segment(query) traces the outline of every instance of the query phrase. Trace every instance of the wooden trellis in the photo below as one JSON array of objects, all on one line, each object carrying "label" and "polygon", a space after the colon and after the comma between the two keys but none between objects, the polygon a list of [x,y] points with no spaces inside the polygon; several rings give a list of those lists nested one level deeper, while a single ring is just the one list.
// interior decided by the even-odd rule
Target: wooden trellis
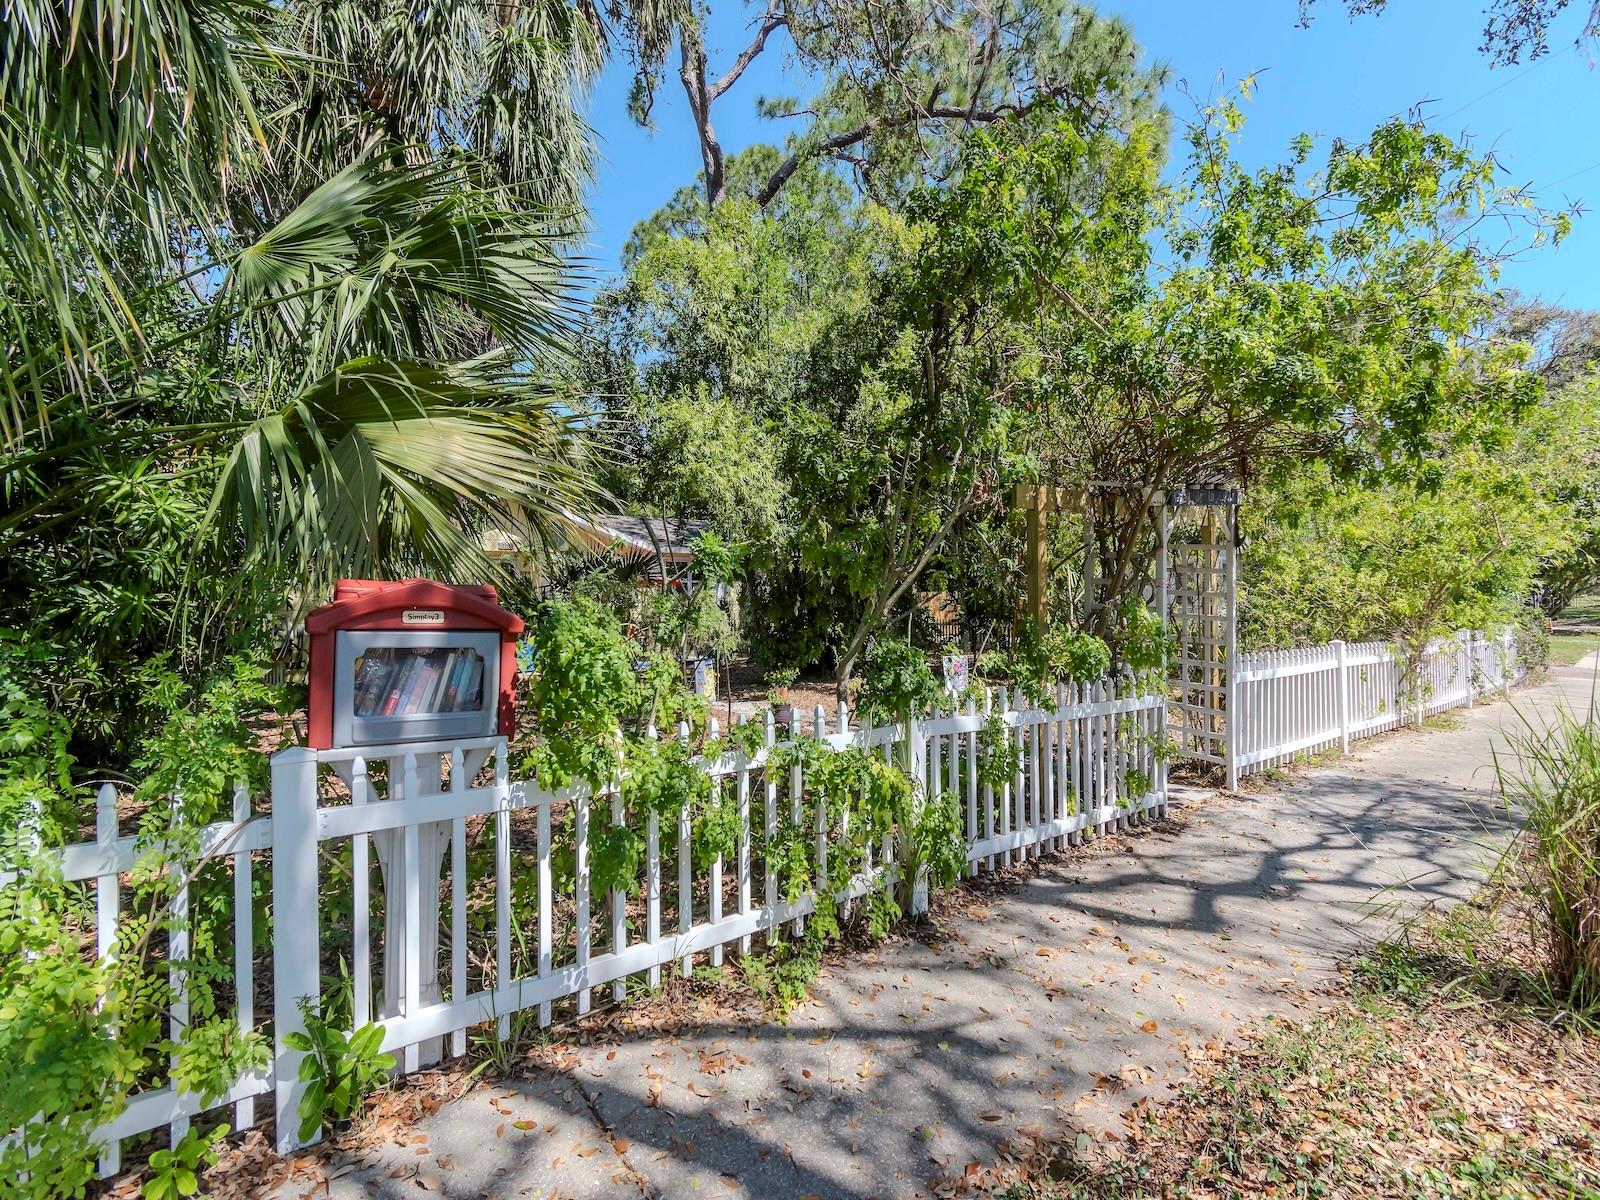
[{"label": "wooden trellis", "polygon": [[[1237,784],[1239,764],[1233,733],[1240,719],[1231,682],[1237,655],[1237,597],[1239,573],[1239,488],[1227,485],[1180,485],[1153,499],[1158,558],[1144,599],[1160,614],[1172,642],[1170,732],[1179,756],[1223,767],[1230,788]],[[1139,490],[1131,485],[1097,482],[1084,491],[1044,485],[1018,485],[1012,503],[1027,514],[1026,573],[1028,584],[1028,613],[1042,632],[1046,624],[1046,522],[1051,512],[1076,511],[1084,513],[1085,613],[1093,610],[1097,559],[1094,543],[1096,504],[1118,504],[1119,498]],[[1198,514],[1199,520],[1185,519],[1185,513]]]},{"label": "wooden trellis", "polygon": [[[1162,522],[1167,561],[1165,610],[1173,645],[1169,730],[1180,756],[1224,767],[1228,788],[1237,786],[1238,765],[1232,732],[1242,717],[1235,705],[1231,678],[1237,656],[1237,599],[1239,572],[1239,490],[1231,487],[1177,488],[1168,495]],[[1205,509],[1197,528],[1185,523],[1185,536],[1169,545],[1171,513],[1186,508]]]}]

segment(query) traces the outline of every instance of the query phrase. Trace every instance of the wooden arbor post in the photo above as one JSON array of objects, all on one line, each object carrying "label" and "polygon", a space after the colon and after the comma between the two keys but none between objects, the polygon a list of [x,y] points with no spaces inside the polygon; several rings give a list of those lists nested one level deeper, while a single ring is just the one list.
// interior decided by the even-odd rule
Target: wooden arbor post
[{"label": "wooden arbor post", "polygon": [[1087,499],[1084,492],[1051,485],[1017,484],[1014,490],[1013,507],[1024,510],[1027,521],[1027,535],[1025,556],[1028,596],[1028,613],[1040,635],[1045,632],[1048,621],[1047,589],[1049,570],[1046,536],[1048,513],[1063,511],[1083,511]]}]

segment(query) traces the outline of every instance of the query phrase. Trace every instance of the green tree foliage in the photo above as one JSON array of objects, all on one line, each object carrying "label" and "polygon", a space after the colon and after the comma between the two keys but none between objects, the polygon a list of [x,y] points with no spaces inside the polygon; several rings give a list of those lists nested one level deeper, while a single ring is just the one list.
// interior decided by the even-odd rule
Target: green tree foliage
[{"label": "green tree foliage", "polygon": [[1490,448],[1467,445],[1439,458],[1421,478],[1366,485],[1336,481],[1324,467],[1310,468],[1258,493],[1245,512],[1247,534],[1242,635],[1247,645],[1264,647],[1312,644],[1332,639],[1393,641],[1413,651],[1461,629],[1492,629],[1516,620],[1533,597],[1542,568],[1571,554],[1586,530],[1574,518],[1572,480],[1591,477],[1597,434],[1593,390],[1554,396],[1540,405],[1506,443]]},{"label": "green tree foliage", "polygon": [[780,478],[779,448],[767,427],[751,418],[736,400],[725,394],[714,394],[704,382],[685,390],[661,396],[636,391],[624,413],[624,435],[629,451],[624,469],[634,483],[619,479],[615,488],[647,512],[708,521],[720,533],[737,544],[767,541],[777,535],[783,519],[785,488]]},{"label": "green tree foliage", "polygon": [[1538,397],[1539,380],[1520,370],[1525,348],[1478,336],[1493,312],[1488,284],[1508,247],[1478,240],[1481,217],[1492,214],[1523,225],[1528,245],[1562,234],[1567,220],[1532,209],[1523,195],[1497,190],[1491,162],[1416,124],[1391,120],[1362,143],[1334,143],[1317,162],[1312,138],[1298,138],[1284,164],[1249,172],[1230,155],[1243,113],[1225,98],[1203,108],[1187,131],[1188,162],[1176,180],[1163,181],[1158,131],[1142,127],[1126,138],[1084,131],[1066,114],[995,126],[970,138],[961,175],[948,190],[932,195],[923,219],[948,253],[968,256],[993,308],[1009,317],[1006,393],[1028,416],[1026,445],[1042,478],[1070,485],[1109,480],[1121,486],[1119,502],[1101,501],[1092,514],[1098,590],[1085,597],[1084,619],[1093,630],[1109,632],[1153,557],[1149,501],[1170,485],[1224,477],[1253,485],[1312,455],[1338,479],[1421,472],[1443,448],[1492,435]]},{"label": "green tree foliage", "polygon": [[[790,189],[782,204],[764,213],[740,200],[713,209],[698,236],[675,232],[665,221],[639,231],[628,276],[600,302],[620,391],[636,396],[631,412],[650,412],[660,396],[707,395],[717,430],[729,408],[773,450],[782,499],[776,520],[751,545],[750,563],[756,569],[749,606],[753,642],[768,663],[803,665],[831,656],[843,686],[870,637],[910,598],[910,589],[957,518],[990,489],[1004,450],[1004,414],[991,385],[994,362],[974,320],[958,265],[941,256],[917,227],[871,201],[857,201],[838,179],[818,172]],[[660,429],[641,421],[627,427],[645,466],[638,494],[685,504],[699,488],[662,487],[671,444],[660,448]],[[775,482],[767,460],[753,454],[728,464],[723,486],[742,495],[767,496]]]},{"label": "green tree foliage", "polygon": [[587,177],[587,136],[575,108],[603,50],[595,11],[558,0],[497,11],[481,5],[411,6],[344,0],[330,5],[169,3],[142,6],[25,4],[13,12],[0,81],[0,324],[6,342],[0,364],[0,627],[26,628],[67,666],[48,694],[91,708],[74,735],[116,759],[138,734],[125,701],[144,662],[170,646],[174,665],[193,674],[230,647],[271,636],[289,609],[316,600],[334,576],[429,572],[456,579],[489,574],[475,531],[488,524],[551,539],[561,511],[593,498],[580,415],[562,385],[575,325],[564,248],[576,228],[567,204]]},{"label": "green tree foliage", "polygon": [[[657,0],[634,7],[646,20],[634,29],[639,62],[630,106],[637,120],[646,123],[667,55],[676,39],[680,53],[679,77],[698,135],[706,205],[743,195],[765,208],[809,165],[847,165],[864,191],[884,203],[926,180],[948,175],[965,132],[1048,104],[1063,104],[1098,126],[1119,127],[1153,111],[1164,69],[1140,69],[1139,50],[1126,23],[1073,0],[1000,0],[990,3],[909,0],[887,5],[854,0],[770,0],[753,20],[753,37],[720,75],[710,69],[704,36],[705,8],[691,0]],[[816,96],[762,98],[761,111],[767,118],[801,123],[777,154],[763,154],[759,173],[729,165],[712,121],[715,108],[759,55],[775,53],[783,41],[801,73],[822,80]]]}]

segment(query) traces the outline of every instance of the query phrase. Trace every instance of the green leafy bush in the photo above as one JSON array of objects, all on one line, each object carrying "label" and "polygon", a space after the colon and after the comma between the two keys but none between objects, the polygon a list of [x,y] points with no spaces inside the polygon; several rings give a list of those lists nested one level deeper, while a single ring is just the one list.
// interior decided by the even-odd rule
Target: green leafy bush
[{"label": "green leafy bush", "polygon": [[304,1053],[298,1077],[308,1084],[297,1111],[301,1121],[297,1136],[303,1141],[310,1141],[325,1122],[346,1122],[358,1113],[366,1096],[382,1084],[395,1065],[394,1057],[381,1051],[384,1028],[371,1022],[348,1034],[333,1026],[319,1015],[307,997],[300,1003],[307,1030],[288,1034],[284,1041],[290,1048]]},{"label": "green leafy bush", "polygon": [[537,740],[527,751],[523,767],[549,788],[565,787],[577,777],[598,791],[614,774],[619,764],[618,729],[633,717],[646,692],[635,671],[635,654],[612,615],[591,599],[547,603],[532,627],[527,643],[531,648],[531,669],[520,676],[527,707],[536,722]]},{"label": "green leafy bush", "polygon": [[943,690],[924,653],[902,638],[878,638],[869,645],[863,664],[863,681],[857,705],[863,719],[871,721],[891,720],[899,722],[920,714],[943,695]]},{"label": "green leafy bush", "polygon": [[[78,1195],[93,1177],[97,1150],[91,1132],[124,1111],[129,1093],[171,1074],[179,1090],[213,1101],[245,1070],[266,1065],[268,1048],[258,1033],[242,1031],[222,1008],[230,973],[218,939],[231,936],[218,895],[232,884],[198,870],[200,830],[229,807],[236,782],[260,782],[261,757],[254,753],[255,719],[277,693],[267,687],[259,664],[236,660],[206,686],[196,689],[168,673],[152,672],[145,704],[168,710],[137,760],[149,776],[140,794],[149,802],[138,831],[133,895],[108,961],[88,953],[95,922],[91,888],[63,882],[47,851],[79,836],[78,819],[88,797],[72,786],[71,734],[64,718],[45,709],[24,683],[0,669],[0,869],[16,876],[0,892],[0,1074],[0,1122],[24,1136],[0,1150],[0,1191],[11,1197]],[[180,966],[187,979],[191,1021],[174,1037],[167,1030],[172,970]],[[190,888],[189,957],[180,961],[169,956],[170,936],[180,928],[172,903],[185,881]]]},{"label": "green leafy bush", "polygon": [[[979,672],[987,679],[1012,679],[1024,699],[1039,707],[1051,703],[1053,690],[1057,682],[1089,682],[1104,678],[1111,665],[1111,652],[1106,642],[1097,636],[1063,627],[1052,627],[1041,636],[1035,623],[1026,619],[1019,626],[1016,644],[1008,655],[993,650],[979,656]],[[1139,647],[1141,658],[1153,654],[1141,640]]]},{"label": "green leafy bush", "polygon": [[146,1200],[169,1200],[196,1195],[199,1189],[198,1173],[203,1166],[215,1164],[218,1158],[217,1143],[231,1131],[226,1124],[219,1124],[204,1135],[197,1129],[190,1129],[174,1148],[153,1150],[148,1163],[149,1177],[140,1189]]}]

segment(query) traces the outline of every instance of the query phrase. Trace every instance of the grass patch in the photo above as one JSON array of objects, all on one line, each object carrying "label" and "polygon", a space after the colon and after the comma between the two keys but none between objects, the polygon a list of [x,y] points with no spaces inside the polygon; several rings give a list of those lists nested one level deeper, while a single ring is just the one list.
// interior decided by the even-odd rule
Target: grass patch
[{"label": "grass patch", "polygon": [[1600,625],[1600,593],[1592,593],[1577,597],[1557,616],[1556,621]]},{"label": "grass patch", "polygon": [[1580,660],[1593,651],[1600,650],[1600,633],[1568,633],[1557,629],[1552,634],[1550,641],[1550,658],[1552,662],[1569,666],[1576,665]]},{"label": "grass patch", "polygon": [[1600,1011],[1600,723],[1593,710],[1581,719],[1563,710],[1539,726],[1525,718],[1523,728],[1509,736],[1507,752],[1496,754],[1496,777],[1508,804],[1525,815],[1525,853],[1502,863],[1502,874],[1511,874],[1533,917],[1530,924],[1549,983],[1577,1011]]}]

